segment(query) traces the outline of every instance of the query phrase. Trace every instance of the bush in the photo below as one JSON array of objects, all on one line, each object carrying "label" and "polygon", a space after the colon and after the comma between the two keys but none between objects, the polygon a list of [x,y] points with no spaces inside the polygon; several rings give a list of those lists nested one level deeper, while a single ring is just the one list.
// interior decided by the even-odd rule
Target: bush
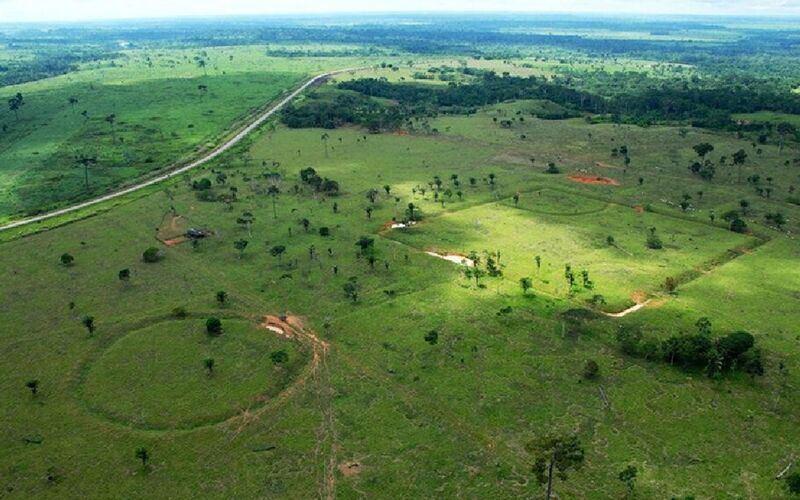
[{"label": "bush", "polygon": [[436,330],[432,330],[424,336],[424,340],[430,344],[430,345],[434,345],[437,344],[438,340],[438,333]]},{"label": "bush", "polygon": [[65,253],[61,255],[60,260],[61,264],[65,266],[71,266],[74,262],[74,258],[71,254],[67,253]]},{"label": "bush", "polygon": [[209,190],[212,186],[211,180],[207,178],[203,178],[198,181],[194,181],[192,184],[192,189],[199,191]]},{"label": "bush", "polygon": [[161,253],[159,249],[155,247],[150,247],[143,252],[142,257],[144,262],[149,263],[154,263],[159,261],[162,257]]},{"label": "bush", "polygon": [[279,351],[275,351],[270,354],[271,360],[275,365],[284,364],[288,362],[288,355],[285,351],[281,350]]},{"label": "bush", "polygon": [[222,323],[220,319],[215,317],[209,317],[206,322],[206,329],[208,334],[213,335],[218,335],[222,333]]},{"label": "bush", "polygon": [[175,318],[182,319],[186,318],[188,315],[188,313],[185,307],[181,306],[177,307],[176,307],[172,310],[172,314]]},{"label": "bush", "polygon": [[598,378],[600,373],[600,368],[596,361],[592,360],[587,360],[584,366],[583,371],[583,378],[588,380],[592,380]]}]

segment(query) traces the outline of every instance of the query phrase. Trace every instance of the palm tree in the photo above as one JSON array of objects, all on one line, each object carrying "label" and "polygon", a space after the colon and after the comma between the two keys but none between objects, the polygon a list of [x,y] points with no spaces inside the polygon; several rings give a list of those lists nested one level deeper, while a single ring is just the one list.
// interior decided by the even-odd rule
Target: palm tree
[{"label": "palm tree", "polygon": [[142,467],[145,468],[147,467],[147,463],[149,459],[149,453],[147,449],[143,447],[138,447],[135,453],[136,458],[140,459],[142,462]]},{"label": "palm tree", "polygon": [[526,295],[529,289],[533,287],[532,279],[528,277],[522,277],[524,278],[520,278],[520,285],[523,291],[523,294]]},{"label": "palm tree", "polygon": [[28,381],[25,385],[31,392],[34,397],[36,395],[38,391],[39,381],[35,379]]},{"label": "palm tree", "polygon": [[267,191],[269,195],[270,195],[272,199],[273,211],[273,215],[274,219],[277,219],[276,204],[276,200],[277,196],[280,192],[279,188],[276,186],[270,186]]},{"label": "palm tree", "polygon": [[90,315],[87,315],[82,318],[81,322],[83,325],[87,330],[89,334],[92,334],[95,330],[94,317]]},{"label": "palm tree", "polygon": [[205,75],[207,76],[207,70],[206,68],[207,64],[205,60],[201,58],[200,57],[197,61],[197,66],[202,69],[203,69]]},{"label": "palm tree", "polygon": [[88,174],[89,166],[98,164],[98,160],[96,156],[92,156],[86,153],[78,153],[76,158],[76,162],[84,168],[84,174],[85,186],[87,190],[89,187],[89,183]]},{"label": "palm tree", "polygon": [[21,107],[25,104],[24,99],[21,93],[17,93],[17,94],[8,100],[8,105],[10,111],[14,112],[17,122],[19,118],[18,113]]},{"label": "palm tree", "polygon": [[243,239],[241,239],[234,242],[234,246],[239,252],[239,258],[241,259],[243,255],[244,251],[248,245],[248,241]]},{"label": "palm tree", "polygon": [[329,134],[326,132],[321,135],[321,139],[324,145],[324,149],[325,157],[328,158],[328,144]]},{"label": "palm tree", "polygon": [[107,116],[104,119],[110,126],[112,134],[112,140],[115,144],[116,140],[115,135],[115,130],[114,126],[116,118],[115,114],[111,114]]}]

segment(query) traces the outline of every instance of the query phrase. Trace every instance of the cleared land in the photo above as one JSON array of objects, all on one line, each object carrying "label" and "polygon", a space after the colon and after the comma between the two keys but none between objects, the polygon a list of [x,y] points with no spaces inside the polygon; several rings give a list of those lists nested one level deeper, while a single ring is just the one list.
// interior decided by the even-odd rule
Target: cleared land
[{"label": "cleared land", "polygon": [[[105,496],[377,497],[531,497],[542,492],[530,475],[531,457],[524,445],[544,428],[577,433],[587,449],[585,468],[556,485],[561,497],[621,497],[626,491],[617,474],[630,463],[639,467],[638,493],[642,498],[684,496],[780,498],[785,489],[773,476],[791,461],[800,405],[800,347],[794,329],[800,274],[788,264],[797,260],[797,208],[785,202],[795,175],[783,165],[797,150],[768,143],[758,155],[747,140],[697,129],[589,124],[583,119],[542,120],[533,116],[543,103],[527,101],[488,107],[471,116],[443,116],[430,122],[439,132],[370,134],[358,129],[316,130],[265,127],[246,150],[233,151],[190,174],[69,225],[0,244],[0,323],[10,326],[1,338],[0,391],[8,396],[0,409],[0,474],[5,490],[24,497]],[[621,325],[638,326],[652,339],[696,330],[695,321],[708,316],[714,335],[745,328],[755,334],[769,365],[764,377],[733,375],[711,380],[701,373],[622,354],[615,337]],[[445,252],[500,251],[504,277],[482,277],[485,289],[464,278],[462,266],[424,254],[429,248]],[[754,159],[740,168],[724,168],[711,183],[691,174],[686,165],[697,156],[691,147],[704,140],[716,144],[715,157],[747,147]],[[197,244],[162,245],[157,238],[164,220],[177,215],[213,234]],[[607,311],[630,305],[637,290],[657,296],[657,303],[618,320],[590,312],[573,320],[594,293],[605,295]],[[753,234],[731,233],[719,217],[744,197],[752,201],[745,215]],[[337,197],[314,192],[297,174],[309,165],[341,186]],[[569,296],[563,284],[563,264],[588,272],[596,287]],[[758,197],[744,179],[753,173],[772,177],[773,198]],[[215,195],[237,192],[234,200],[205,202],[192,183],[208,177]],[[405,231],[384,229],[404,217],[411,202],[422,222]],[[579,184],[569,179],[570,174],[616,178],[621,186]],[[790,220],[781,231],[763,225],[764,214],[780,208]],[[227,330],[215,339],[203,332],[208,316],[220,316]],[[581,373],[587,358],[601,365],[600,379],[583,381]],[[361,237],[374,238],[374,261],[357,254]],[[655,227],[665,246],[660,251],[646,248],[648,228]],[[289,354],[283,373],[265,356],[277,349]],[[158,263],[143,263],[142,252],[155,244],[164,255]],[[152,453],[150,467],[144,470],[133,454],[142,445]],[[492,119],[515,117],[518,110],[526,119],[504,129]],[[674,295],[661,288],[666,275],[681,277]],[[214,356],[220,371],[208,377],[202,361]],[[611,151],[623,143],[630,149],[631,165]],[[533,276],[534,290],[523,295],[518,277]],[[90,335],[80,322],[86,314],[95,317],[96,330]],[[356,277],[357,301],[344,294],[351,277]],[[35,378],[40,386],[35,397],[24,385]],[[76,259],[67,267],[58,260],[65,251]],[[122,268],[132,271],[128,284],[117,279]],[[188,319],[174,319],[175,307],[186,308]],[[436,175],[443,182],[439,199],[433,194]],[[219,289],[229,294],[223,306],[214,299]],[[552,161],[562,173],[544,173]],[[171,385],[162,376],[180,373]],[[685,193],[691,206],[678,207]],[[435,329],[437,343],[425,339]]]}]

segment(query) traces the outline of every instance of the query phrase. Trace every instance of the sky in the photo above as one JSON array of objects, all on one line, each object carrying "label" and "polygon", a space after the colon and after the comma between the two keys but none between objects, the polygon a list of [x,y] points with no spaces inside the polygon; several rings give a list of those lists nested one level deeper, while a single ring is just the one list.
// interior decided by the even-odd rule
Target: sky
[{"label": "sky", "polygon": [[0,0],[0,23],[11,22],[71,21],[192,16],[341,13],[392,12],[480,12],[485,11],[508,12],[610,13],[644,14],[749,15],[800,15],[800,0],[557,0],[438,0],[434,2],[427,0],[294,0],[288,2],[272,0]]}]

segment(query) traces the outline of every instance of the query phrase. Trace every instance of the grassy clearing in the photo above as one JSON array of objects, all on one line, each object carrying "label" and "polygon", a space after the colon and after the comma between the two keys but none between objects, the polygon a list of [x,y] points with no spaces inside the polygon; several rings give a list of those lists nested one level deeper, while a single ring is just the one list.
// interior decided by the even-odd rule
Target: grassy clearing
[{"label": "grassy clearing", "polygon": [[[247,322],[224,319],[224,334],[213,337],[207,334],[202,319],[165,321],[130,333],[116,342],[88,367],[82,388],[82,396],[94,411],[124,425],[145,428],[183,428],[218,422],[236,414],[241,408],[256,407],[272,398],[290,384],[304,361],[304,357],[290,341],[279,338],[273,333]],[[287,362],[274,363],[271,359],[272,354],[281,351],[287,354]],[[203,364],[206,359],[213,359],[215,364],[209,369]]]},{"label": "grassy clearing", "polygon": [[[534,279],[534,294],[537,290],[564,298],[577,292],[577,300],[588,301],[595,293],[605,297],[607,310],[621,310],[646,296],[663,291],[664,279],[690,270],[746,242],[748,238],[731,232],[650,213],[639,213],[629,208],[615,205],[576,215],[551,213],[559,210],[537,195],[539,191],[520,195],[526,205],[535,207],[530,211],[524,206],[514,207],[510,199],[500,204],[484,205],[454,212],[408,229],[392,233],[392,237],[416,247],[443,252],[500,252],[505,278],[502,287],[503,293],[514,293],[520,278],[527,276]],[[649,229],[655,227],[665,247],[660,250],[647,249],[646,242]],[[572,291],[564,277],[564,265],[571,265],[578,277],[576,286]],[[585,270],[593,283],[592,287],[583,286],[580,273]],[[561,194],[581,209],[584,205],[579,197]],[[537,268],[535,256],[541,256],[541,267]],[[614,240],[613,245],[607,242],[610,235]],[[488,280],[489,286],[494,289],[493,280]]]}]

